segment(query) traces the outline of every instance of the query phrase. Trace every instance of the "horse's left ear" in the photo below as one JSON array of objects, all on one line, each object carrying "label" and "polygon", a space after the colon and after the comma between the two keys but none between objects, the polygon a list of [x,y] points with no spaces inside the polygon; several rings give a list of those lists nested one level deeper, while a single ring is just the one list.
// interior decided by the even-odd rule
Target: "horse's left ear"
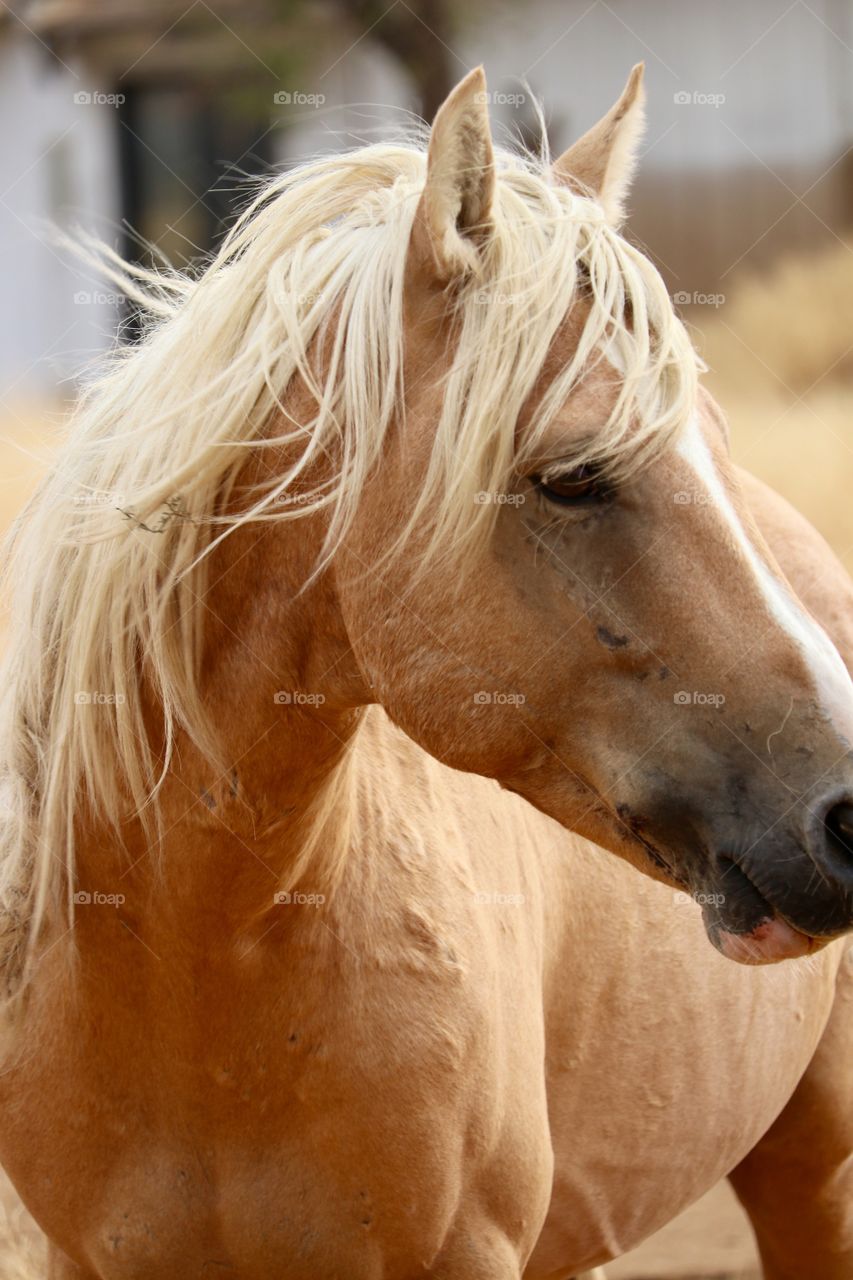
[{"label": "horse's left ear", "polygon": [[413,249],[435,273],[441,284],[478,271],[481,247],[488,235],[495,182],[495,169],[487,102],[486,80],[482,67],[477,67],[454,88],[437,112],[430,135],[426,182],[416,215],[412,240]]},{"label": "horse's left ear", "polygon": [[622,95],[606,115],[554,162],[553,173],[557,181],[586,193],[592,192],[604,208],[608,222],[618,226],[624,215],[624,203],[634,172],[637,150],[645,125],[643,76],[644,64],[639,62],[632,70]]}]

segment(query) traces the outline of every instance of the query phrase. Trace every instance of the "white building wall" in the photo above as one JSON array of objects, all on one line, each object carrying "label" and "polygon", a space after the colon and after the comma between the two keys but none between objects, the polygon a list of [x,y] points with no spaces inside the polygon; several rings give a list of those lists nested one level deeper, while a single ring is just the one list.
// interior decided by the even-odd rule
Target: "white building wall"
[{"label": "white building wall", "polygon": [[[538,0],[533,4],[502,5],[466,39],[460,51],[468,64],[484,61],[491,86],[500,90],[518,89],[518,78],[527,80],[545,106],[555,145],[566,147],[610,106],[635,61],[646,62],[649,122],[646,165],[663,168],[716,168],[760,163],[776,166],[797,165],[835,156],[853,140],[853,9],[848,0],[794,0],[790,5],[771,0],[627,0]],[[689,104],[676,101],[678,94],[689,96]],[[512,109],[503,111],[504,120],[512,121]],[[708,98],[725,99],[714,107]]]},{"label": "white building wall", "polygon": [[282,162],[298,160],[334,149],[343,149],[389,136],[387,130],[409,126],[413,118],[410,108],[411,90],[404,71],[383,51],[363,42],[341,56],[342,50],[336,43],[329,41],[322,55],[316,56],[313,68],[280,91],[290,95],[292,102],[273,103],[273,116],[283,126],[276,135],[276,157]]},{"label": "white building wall", "polygon": [[45,49],[25,33],[13,29],[0,42],[0,264],[3,310],[0,346],[0,396],[9,403],[52,392],[67,375],[110,342],[115,326],[115,309],[107,293],[50,241],[49,225],[65,230],[78,225],[116,242],[119,213],[115,107],[93,102],[76,101],[74,96],[98,91],[84,76],[56,62]]}]

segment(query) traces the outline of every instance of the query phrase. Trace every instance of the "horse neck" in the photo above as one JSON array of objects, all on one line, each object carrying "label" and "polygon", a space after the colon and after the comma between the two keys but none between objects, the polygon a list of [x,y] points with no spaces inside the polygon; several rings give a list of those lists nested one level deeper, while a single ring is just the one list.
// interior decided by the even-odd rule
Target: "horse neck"
[{"label": "horse neck", "polygon": [[271,903],[275,891],[307,885],[317,890],[335,875],[348,837],[350,756],[368,696],[358,673],[328,572],[300,592],[315,562],[318,541],[308,519],[240,528],[213,552],[204,607],[205,640],[199,685],[202,702],[219,739],[221,762],[214,764],[182,733],[159,795],[157,830],[135,820],[123,834],[122,848],[104,832],[91,833],[78,854],[79,885],[106,892],[132,890],[172,903],[176,910],[216,903],[220,921],[225,900],[234,915],[251,915]]}]

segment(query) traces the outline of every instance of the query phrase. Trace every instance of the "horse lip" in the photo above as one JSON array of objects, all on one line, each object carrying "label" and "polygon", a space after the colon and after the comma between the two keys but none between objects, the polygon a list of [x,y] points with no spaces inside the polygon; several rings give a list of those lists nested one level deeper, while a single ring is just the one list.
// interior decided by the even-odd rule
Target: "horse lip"
[{"label": "horse lip", "polygon": [[771,919],[775,919],[786,925],[795,933],[800,935],[809,940],[810,943],[820,946],[826,945],[839,935],[831,935],[808,932],[797,925],[780,911],[775,908],[769,903],[772,912]]},{"label": "horse lip", "polygon": [[[793,939],[802,939],[804,944],[803,954],[811,954],[826,945],[831,940],[831,936],[810,932],[802,928],[776,907],[765,891],[758,887],[746,868],[736,859],[729,859],[747,881],[757,898],[765,907],[765,914],[749,929],[733,930],[726,927],[725,921],[719,909],[716,920],[709,920],[708,914],[703,910],[707,930],[712,941],[717,948],[727,954],[720,944],[720,938],[722,934],[733,941],[755,939],[755,935],[760,930],[774,924],[781,925],[790,931]],[[747,963],[761,963],[750,958]]]},{"label": "horse lip", "polygon": [[823,945],[821,941],[795,928],[777,914],[761,921],[750,931],[737,934],[722,929],[717,931],[712,939],[719,950],[727,959],[749,965],[775,963],[785,959],[802,958],[811,955]]}]

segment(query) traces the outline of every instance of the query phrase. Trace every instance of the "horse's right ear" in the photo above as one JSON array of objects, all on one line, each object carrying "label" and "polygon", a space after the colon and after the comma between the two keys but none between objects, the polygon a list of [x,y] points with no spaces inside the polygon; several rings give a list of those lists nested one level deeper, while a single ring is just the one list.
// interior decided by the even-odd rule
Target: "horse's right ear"
[{"label": "horse's right ear", "polygon": [[418,258],[420,267],[431,272],[442,285],[456,278],[478,272],[481,248],[488,235],[495,182],[494,160],[487,103],[486,80],[482,67],[477,67],[456,86],[437,112],[431,131],[428,153],[426,181],[417,211],[412,236],[412,251]]}]

